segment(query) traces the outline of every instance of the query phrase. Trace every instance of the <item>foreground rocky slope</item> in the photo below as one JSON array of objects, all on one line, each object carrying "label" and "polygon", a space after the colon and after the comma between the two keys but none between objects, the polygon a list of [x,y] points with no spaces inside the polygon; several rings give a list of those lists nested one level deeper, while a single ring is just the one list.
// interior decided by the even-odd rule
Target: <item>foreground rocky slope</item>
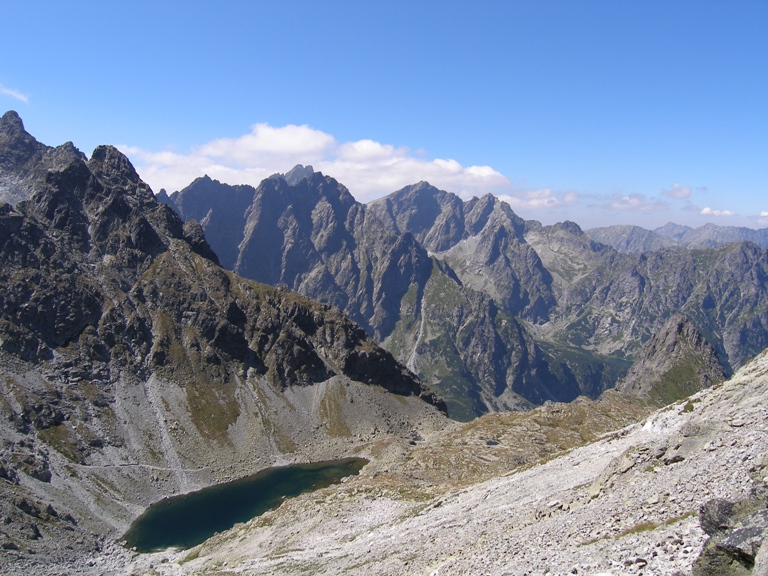
[{"label": "foreground rocky slope", "polygon": [[23,184],[10,195],[16,204],[0,204],[0,433],[0,572],[39,573],[57,561],[75,567],[89,554],[99,555],[149,504],[164,497],[253,473],[272,464],[365,455],[378,439],[396,437],[402,442],[445,424],[442,401],[337,310],[288,291],[245,280],[221,268],[196,222],[184,224],[169,207],[159,204],[125,157],[109,145],[97,148],[88,161],[69,144],[54,149],[35,142],[14,112],[0,119],[0,181]]},{"label": "foreground rocky slope", "polygon": [[[746,364],[731,380],[647,416],[643,421],[610,433],[590,444],[573,432],[593,430],[598,434],[609,426],[641,415],[643,408],[620,396],[580,408],[578,404],[544,406],[526,414],[491,415],[432,434],[395,460],[371,463],[361,475],[336,486],[286,502],[280,508],[222,534],[192,550],[133,559],[136,567],[153,561],[158,574],[428,574],[443,575],[470,574],[646,574],[749,574],[768,559],[765,517],[768,464],[768,352]],[[515,449],[529,455],[530,460],[512,458]]]}]

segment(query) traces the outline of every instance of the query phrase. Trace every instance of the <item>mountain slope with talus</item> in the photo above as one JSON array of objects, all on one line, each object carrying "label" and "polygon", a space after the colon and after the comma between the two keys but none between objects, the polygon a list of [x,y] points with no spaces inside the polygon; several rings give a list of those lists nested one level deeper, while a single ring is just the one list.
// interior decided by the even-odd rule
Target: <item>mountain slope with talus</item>
[{"label": "mountain slope with talus", "polygon": [[729,375],[722,365],[714,348],[708,343],[695,326],[680,314],[672,316],[660,332],[644,344],[639,356],[626,375],[616,385],[616,390],[647,400],[657,406],[665,406],[725,380]]},{"label": "mountain slope with talus", "polygon": [[244,279],[221,267],[196,221],[185,223],[167,206],[160,204],[124,155],[111,146],[99,146],[88,159],[66,146],[54,149],[35,142],[14,112],[0,118],[1,181],[23,183],[14,190],[15,204],[0,203],[0,451],[0,565],[2,573],[45,573],[46,564],[102,557],[104,547],[122,555],[113,542],[148,505],[160,499],[252,473],[274,464],[359,456],[407,443],[413,436],[445,425],[444,403],[337,309],[291,292]]}]

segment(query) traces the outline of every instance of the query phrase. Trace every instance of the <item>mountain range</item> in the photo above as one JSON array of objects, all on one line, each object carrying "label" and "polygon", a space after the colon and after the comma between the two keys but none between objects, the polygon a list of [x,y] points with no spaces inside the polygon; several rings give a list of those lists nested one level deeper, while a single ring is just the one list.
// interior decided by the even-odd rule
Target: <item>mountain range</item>
[{"label": "mountain range", "polygon": [[[682,314],[714,348],[728,375],[768,345],[767,250],[752,242],[722,243],[745,234],[742,229],[663,227],[642,241],[654,251],[621,250],[597,241],[572,221],[549,226],[519,218],[508,205],[491,195],[466,200],[421,181],[366,205],[357,202],[341,183],[306,166],[298,166],[287,173],[274,175],[257,186],[229,186],[203,176],[169,197],[163,192],[157,198],[173,207],[185,221],[198,221],[224,266],[245,277],[289,288],[339,308],[446,400],[450,416],[466,420],[488,411],[529,408],[547,401],[571,401],[581,394],[595,398],[624,376],[645,342],[654,337],[674,314]],[[637,245],[641,229],[613,226],[611,244]],[[762,231],[751,231],[756,240]],[[704,244],[716,247],[690,248]]]},{"label": "mountain range", "polygon": [[695,228],[669,223],[652,231],[636,226],[622,225],[594,228],[585,231],[588,236],[594,240],[610,246],[619,252],[636,253],[650,252],[676,246],[691,248],[716,248],[731,243],[748,241],[756,244],[762,248],[768,248],[768,228],[756,230],[744,227],[720,226],[710,223]]},{"label": "mountain range", "polygon": [[[306,573],[457,573],[559,570],[669,573],[693,567],[695,574],[740,574],[768,560],[759,550],[768,527],[764,430],[768,366],[766,331],[766,250],[749,241],[704,248],[675,247],[625,254],[592,239],[571,221],[551,226],[524,220],[492,195],[466,200],[422,182],[363,206],[337,181],[303,165],[266,179],[259,187],[228,186],[203,177],[178,193],[155,195],[117,148],[99,145],[88,158],[71,143],[49,148],[27,133],[16,112],[0,117],[0,500],[0,570],[5,574],[117,574]],[[137,555],[119,545],[119,537],[150,503],[251,474],[270,466],[351,456],[370,460],[358,477],[282,505],[276,512],[240,525],[188,552]]]}]

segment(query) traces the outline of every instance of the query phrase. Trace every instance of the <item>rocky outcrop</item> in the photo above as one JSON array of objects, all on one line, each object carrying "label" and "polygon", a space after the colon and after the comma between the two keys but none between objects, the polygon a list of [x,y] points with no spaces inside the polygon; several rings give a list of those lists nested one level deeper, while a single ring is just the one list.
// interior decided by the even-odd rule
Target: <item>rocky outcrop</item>
[{"label": "rocky outcrop", "polygon": [[703,389],[723,381],[729,376],[726,369],[720,362],[716,351],[704,338],[695,326],[681,315],[674,315],[664,326],[661,331],[647,342],[625,377],[616,384],[617,390],[645,399],[659,406],[669,404],[689,396]]},{"label": "rocky outcrop", "polygon": [[29,557],[20,572],[43,573],[41,566],[62,555],[75,558],[101,549],[107,536],[117,537],[146,506],[159,499],[251,473],[275,464],[364,454],[378,440],[406,442],[414,434],[444,425],[444,403],[337,309],[286,290],[247,280],[221,268],[199,225],[193,219],[185,224],[170,207],[159,203],[122,153],[110,146],[99,146],[87,161],[81,153],[71,154],[69,163],[46,169],[46,160],[59,154],[28,136],[15,115],[5,115],[0,126],[3,182],[23,182],[16,206],[0,202],[0,424],[0,547],[0,572]]},{"label": "rocky outcrop", "polygon": [[702,505],[699,512],[701,526],[709,537],[692,567],[693,576],[734,576],[757,573],[755,569],[758,563],[762,564],[764,571],[768,557],[762,547],[768,540],[768,512],[765,499],[754,496],[736,503],[721,499],[710,500]]}]

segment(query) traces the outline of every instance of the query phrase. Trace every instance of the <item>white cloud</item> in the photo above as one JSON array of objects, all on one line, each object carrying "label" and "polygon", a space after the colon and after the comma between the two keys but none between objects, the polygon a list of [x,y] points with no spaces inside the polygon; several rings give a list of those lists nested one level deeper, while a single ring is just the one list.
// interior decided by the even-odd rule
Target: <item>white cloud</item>
[{"label": "white cloud", "polygon": [[564,203],[574,203],[578,201],[579,199],[579,194],[574,191],[569,191],[564,194],[563,199]]},{"label": "white cloud", "polygon": [[369,139],[339,143],[333,136],[307,126],[292,125],[273,127],[266,124],[255,124],[250,133],[236,138],[223,138],[195,147],[187,154],[166,151],[154,152],[128,146],[119,146],[132,160],[141,176],[156,191],[163,187],[170,192],[181,189],[203,174],[230,184],[250,184],[256,186],[264,178],[277,172],[286,172],[297,164],[311,164],[314,168],[337,179],[345,185],[359,201],[366,202],[422,180],[465,197],[481,194],[507,192],[512,186],[506,177],[489,166],[464,166],[454,159],[426,158],[421,150],[413,154],[409,149],[380,143]]},{"label": "white cloud", "polygon": [[647,198],[645,195],[635,193],[623,196],[614,195],[614,201],[609,204],[610,209],[618,211],[628,211],[651,212],[665,210],[669,207],[668,203],[660,200],[652,199]]},{"label": "white cloud", "polygon": [[684,186],[678,183],[674,183],[671,189],[669,190],[666,189],[662,190],[662,194],[669,197],[679,199],[686,199],[690,197],[692,192],[690,186]]},{"label": "white cloud", "polygon": [[727,210],[715,210],[708,207],[704,207],[706,208],[701,209],[700,214],[704,216],[727,217],[734,216],[735,214],[734,212]]},{"label": "white cloud", "polygon": [[763,217],[768,217],[768,211],[761,211],[760,216]]},{"label": "white cloud", "polygon": [[0,84],[0,94],[6,95],[11,97],[24,103],[28,103],[30,99],[26,95],[16,90],[8,88]]},{"label": "white cloud", "polygon": [[336,144],[332,136],[306,126],[289,125],[278,128],[272,127],[267,124],[257,124],[252,127],[252,132],[234,139],[226,138],[218,139],[204,145],[194,151],[198,155],[223,159],[227,162],[246,167],[254,167],[262,165],[271,158],[289,157],[305,158],[307,163],[322,158],[325,153]]}]

